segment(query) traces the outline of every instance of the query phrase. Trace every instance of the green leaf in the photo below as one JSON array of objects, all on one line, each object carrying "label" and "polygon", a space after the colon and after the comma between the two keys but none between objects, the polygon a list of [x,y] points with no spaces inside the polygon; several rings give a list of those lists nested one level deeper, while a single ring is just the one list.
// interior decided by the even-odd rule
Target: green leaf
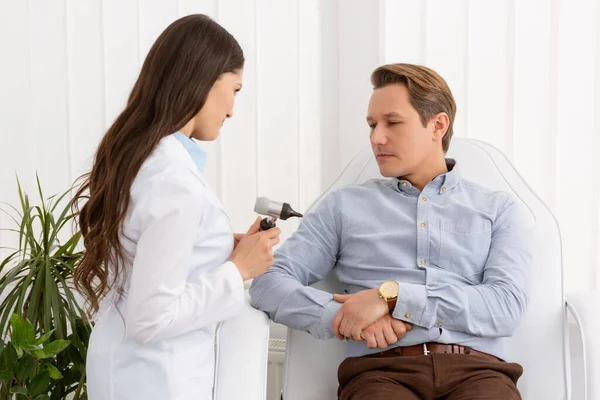
[{"label": "green leaf", "polygon": [[15,313],[11,317],[10,323],[12,328],[12,339],[16,346],[20,347],[24,345],[33,343],[35,340],[35,333],[32,325],[29,321],[25,320],[19,315]]},{"label": "green leaf", "polygon": [[46,355],[47,356],[43,358],[46,358],[53,357],[62,351],[67,347],[70,345],[70,341],[66,340],[56,340],[43,347],[43,351]]},{"label": "green leaf", "polygon": [[17,358],[20,359],[22,358],[24,353],[22,348],[17,346],[15,348],[17,354]]},{"label": "green leaf", "polygon": [[12,373],[6,371],[0,370],[0,381],[12,381],[13,379],[14,378]]},{"label": "green leaf", "polygon": [[32,380],[28,387],[30,395],[34,397],[45,393],[46,395],[49,390],[50,382],[51,384],[50,377],[48,371],[40,371]]},{"label": "green leaf", "polygon": [[47,332],[37,339],[35,340],[34,344],[39,345],[40,345],[46,342],[54,332],[56,330],[54,329],[53,329],[48,332]]},{"label": "green leaf", "polygon": [[10,371],[16,371],[18,367],[19,363],[16,350],[12,343],[8,343],[5,349],[2,353],[3,361],[3,365]]},{"label": "green leaf", "polygon": [[13,387],[10,389],[10,393],[15,394],[20,394],[27,395],[28,393],[27,388],[23,387]]},{"label": "green leaf", "polygon": [[64,396],[63,395],[63,386],[58,386],[56,387],[55,387],[51,394],[51,400],[62,400],[66,397]]},{"label": "green leaf", "polygon": [[50,396],[47,395],[47,394],[44,394],[37,396],[33,399],[36,400],[51,400]]},{"label": "green leaf", "polygon": [[26,345],[22,346],[22,348],[25,352],[30,353],[34,352],[35,351],[43,349],[41,345],[29,344],[30,345]]},{"label": "green leaf", "polygon": [[16,376],[19,381],[24,382],[27,377],[31,376],[34,371],[34,360],[30,355],[26,355],[20,360]]},{"label": "green leaf", "polygon": [[42,359],[49,358],[43,350],[38,350],[31,353],[38,359]]},{"label": "green leaf", "polygon": [[63,376],[61,372],[55,366],[51,364],[45,364],[45,366],[44,366],[47,370],[49,374],[50,378],[55,380],[63,378]]}]

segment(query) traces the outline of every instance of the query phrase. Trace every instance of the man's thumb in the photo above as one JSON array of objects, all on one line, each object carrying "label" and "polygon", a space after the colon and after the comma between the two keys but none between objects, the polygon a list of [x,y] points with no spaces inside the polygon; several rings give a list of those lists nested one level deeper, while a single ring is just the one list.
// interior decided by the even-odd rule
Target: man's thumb
[{"label": "man's thumb", "polygon": [[333,294],[333,299],[338,302],[340,303],[344,303],[346,301],[351,298],[352,295],[348,294]]}]

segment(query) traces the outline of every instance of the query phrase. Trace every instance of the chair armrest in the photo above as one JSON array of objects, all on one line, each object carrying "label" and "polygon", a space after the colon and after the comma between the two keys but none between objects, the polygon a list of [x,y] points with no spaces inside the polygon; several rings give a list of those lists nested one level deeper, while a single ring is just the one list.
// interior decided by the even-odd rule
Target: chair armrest
[{"label": "chair armrest", "polygon": [[215,400],[241,399],[250,400],[262,400],[266,399],[267,381],[267,369],[269,338],[269,318],[264,312],[257,310],[250,305],[248,291],[245,290],[245,303],[243,311],[233,318],[219,324],[216,334],[215,349],[216,354],[215,377]]},{"label": "chair armrest", "polygon": [[572,315],[579,328],[581,339],[583,346],[584,378],[585,386],[584,391],[586,400],[600,400],[600,381],[598,378],[600,375],[600,343],[597,339],[600,331],[600,292],[594,291],[587,292],[578,292],[567,295],[566,307]]}]

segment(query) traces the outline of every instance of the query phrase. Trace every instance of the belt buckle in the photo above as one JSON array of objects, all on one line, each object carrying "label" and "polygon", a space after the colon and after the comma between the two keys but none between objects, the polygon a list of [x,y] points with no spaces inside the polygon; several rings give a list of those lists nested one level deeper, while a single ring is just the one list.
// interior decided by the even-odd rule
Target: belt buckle
[{"label": "belt buckle", "polygon": [[426,343],[423,343],[423,351],[424,355],[428,355],[432,352],[429,351]]}]

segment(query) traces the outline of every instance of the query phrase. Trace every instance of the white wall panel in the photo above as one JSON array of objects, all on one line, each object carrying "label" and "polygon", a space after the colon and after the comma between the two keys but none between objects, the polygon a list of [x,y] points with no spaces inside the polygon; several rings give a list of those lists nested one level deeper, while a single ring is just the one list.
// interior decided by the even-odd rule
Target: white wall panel
[{"label": "white wall panel", "polygon": [[490,2],[470,1],[468,47],[468,91],[467,95],[468,103],[459,105],[467,109],[467,129],[470,137],[477,138],[488,142],[496,146],[504,152],[511,153],[512,131],[512,108],[510,103],[508,87],[512,84],[508,80],[509,65],[514,55],[508,53],[507,33],[507,1],[496,1]]},{"label": "white wall panel", "polygon": [[[298,204],[298,109],[299,105],[298,70],[298,1],[260,0],[257,4],[257,85],[260,89],[257,94],[257,182],[257,192],[259,196],[265,196],[278,201],[284,201],[293,204]],[[296,226],[296,221],[292,220],[280,224],[284,238],[289,236]]]},{"label": "white wall panel", "polygon": [[596,8],[594,0],[575,0],[559,2],[559,45],[557,102],[557,139],[555,148],[557,153],[557,168],[555,193],[556,199],[556,214],[561,225],[566,252],[567,268],[566,281],[567,287],[575,287],[588,288],[592,286],[591,265],[599,265],[593,257],[598,229],[596,216],[599,205],[594,199],[595,187],[599,177],[594,175],[593,159],[598,156],[594,151],[594,112],[596,112],[594,91],[598,68],[596,64],[596,52],[590,49],[597,49],[596,36]]},{"label": "white wall panel", "polygon": [[71,159],[69,155],[69,140],[70,134],[68,120],[67,49],[66,26],[66,0],[56,1],[33,0],[29,2],[30,30],[30,63],[32,94],[29,106],[32,110],[30,117],[35,143],[35,164],[47,194],[66,190],[71,182]]},{"label": "white wall panel", "polygon": [[430,0],[425,3],[427,17],[425,47],[425,65],[437,71],[447,82],[451,88],[457,104],[457,113],[454,125],[454,136],[468,136],[467,128],[468,80],[468,48],[467,43],[469,22],[468,18],[469,12],[468,0],[458,0],[451,2],[440,0]]},{"label": "white wall panel", "polygon": [[[18,197],[15,173],[18,173],[22,184],[27,187],[32,187],[35,180],[33,165],[34,161],[36,144],[32,127],[31,91],[29,11],[27,2],[7,2],[0,13],[0,38],[10,38],[10,40],[3,40],[1,48],[7,58],[0,64],[0,209],[7,209],[5,202],[16,205]],[[4,231],[0,231],[0,247],[14,246],[16,242],[10,239],[12,235]],[[12,227],[12,221],[0,210],[0,228]],[[0,248],[0,257],[8,254]]]},{"label": "white wall panel", "polygon": [[83,1],[67,0],[67,30],[68,106],[68,120],[69,144],[68,151],[71,158],[70,166],[71,170],[70,176],[74,179],[91,169],[94,153],[106,127],[105,113],[104,48],[102,9],[102,0]]},{"label": "white wall panel", "polygon": [[242,0],[221,0],[219,4],[219,22],[236,37],[244,52],[245,60],[243,83],[243,88],[237,95],[233,118],[226,121],[222,130],[220,155],[222,161],[220,166],[222,190],[222,200],[228,212],[236,232],[245,232],[254,219],[253,209],[257,193],[257,99],[258,90],[257,86],[256,29],[256,5],[254,1]]},{"label": "white wall panel", "polygon": [[[577,287],[598,287],[598,249],[600,245],[600,189],[593,184],[600,178],[600,162],[593,159],[600,150],[600,80],[598,76],[599,7],[594,0],[471,1],[411,0],[280,1],[268,0],[86,0],[0,2],[0,45],[8,61],[0,64],[0,201],[16,202],[14,175],[17,171],[26,189],[32,193],[37,169],[48,194],[68,189],[73,179],[89,168],[98,141],[124,106],[149,47],[164,28],[179,16],[205,12],[231,31],[241,44],[247,57],[243,90],[238,96],[233,119],[227,121],[219,141],[201,144],[209,153],[206,177],[228,209],[235,229],[241,232],[253,219],[252,206],[257,195],[290,202],[302,212],[330,183],[356,151],[369,144],[364,118],[371,90],[369,79],[372,69],[384,62],[420,62],[437,70],[449,83],[459,104],[455,134],[488,141],[505,151],[528,181],[557,214],[565,235],[565,258],[579,260],[567,270],[567,290]],[[297,225],[295,221],[283,224],[285,239]],[[0,215],[0,226],[7,226],[6,218]],[[0,234],[2,244],[8,243],[6,234]]]},{"label": "white wall panel", "polygon": [[137,1],[127,0],[102,0],[103,8],[104,55],[105,63],[104,67],[105,105],[105,121],[106,127],[110,126],[123,109],[139,72],[141,60],[139,46],[139,15]]}]

